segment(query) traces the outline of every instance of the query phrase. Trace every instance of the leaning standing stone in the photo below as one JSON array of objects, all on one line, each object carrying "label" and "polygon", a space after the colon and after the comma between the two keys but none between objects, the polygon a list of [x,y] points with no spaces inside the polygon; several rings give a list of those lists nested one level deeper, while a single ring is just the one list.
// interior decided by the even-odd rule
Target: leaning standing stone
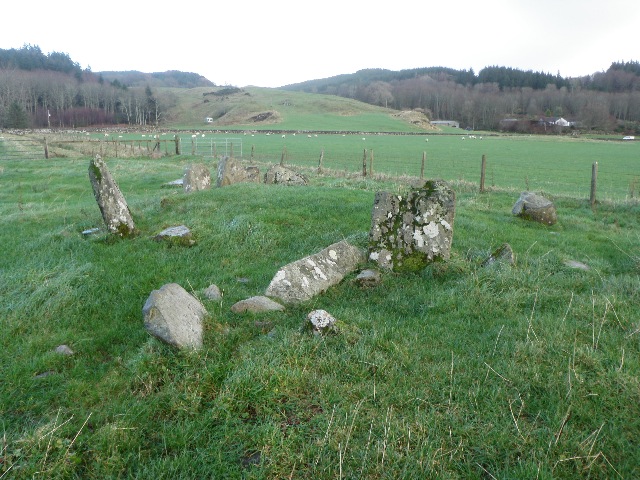
[{"label": "leaning standing stone", "polygon": [[194,164],[186,167],[184,171],[182,185],[185,193],[208,189],[211,187],[211,177],[209,169],[204,164]]},{"label": "leaning standing stone", "polygon": [[309,180],[303,175],[280,165],[274,165],[265,173],[264,180],[265,185],[266,184],[299,185],[307,185]]},{"label": "leaning standing stone", "polygon": [[135,225],[124,197],[100,155],[96,155],[96,157],[90,161],[89,170],[89,178],[92,185],[93,191],[104,221],[109,232],[124,237],[132,236],[135,232]]},{"label": "leaning standing stone", "polygon": [[331,245],[318,253],[289,264],[280,269],[271,281],[265,293],[266,296],[279,299],[285,303],[299,303],[311,299],[316,295],[339,283],[349,273],[355,270],[359,264],[365,260],[363,252],[357,247],[350,245],[345,240]]},{"label": "leaning standing stone", "polygon": [[152,291],[143,308],[144,325],[148,332],[163,341],[180,348],[200,349],[203,343],[203,321],[207,313],[203,305],[179,285],[175,283],[165,285],[158,290]]},{"label": "leaning standing stone", "polygon": [[387,192],[376,192],[372,214],[372,222],[369,238],[369,258],[377,263],[383,268],[398,271],[419,271],[428,264],[436,260],[449,258],[452,241],[455,210],[455,193],[446,182],[439,180],[427,181],[422,188],[410,191],[406,198]]},{"label": "leaning standing stone", "polygon": [[544,197],[531,192],[526,191],[521,193],[520,197],[512,209],[512,214],[520,217],[524,219],[530,220],[549,225],[554,225],[557,221],[557,216],[555,206],[552,202]]}]

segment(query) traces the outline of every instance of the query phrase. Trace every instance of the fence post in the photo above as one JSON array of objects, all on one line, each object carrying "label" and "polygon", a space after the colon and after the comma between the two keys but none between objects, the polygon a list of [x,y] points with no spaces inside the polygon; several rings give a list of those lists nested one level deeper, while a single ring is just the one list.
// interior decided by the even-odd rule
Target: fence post
[{"label": "fence post", "polygon": [[421,167],[420,178],[422,180],[424,180],[424,174],[426,159],[426,151],[423,151]]},{"label": "fence post", "polygon": [[233,152],[233,142],[230,142],[229,146],[230,158],[233,158],[234,157]]},{"label": "fence post", "polygon": [[594,162],[592,166],[591,188],[590,195],[590,203],[592,207],[595,205],[596,201],[597,180],[598,168],[598,163]]},{"label": "fence post", "polygon": [[194,156],[195,156],[195,136],[192,136],[191,143],[191,155]]},{"label": "fence post", "polygon": [[324,149],[322,149],[321,152],[318,165],[317,173],[321,174],[323,170],[323,165]]},{"label": "fence post", "polygon": [[250,159],[250,163],[253,164],[254,160],[254,149],[255,145],[252,145],[251,150]]},{"label": "fence post", "polygon": [[373,175],[373,168],[374,156],[374,152],[372,148],[370,151],[369,174],[369,176],[372,177]]},{"label": "fence post", "polygon": [[483,154],[482,157],[481,168],[480,187],[480,191],[482,194],[485,190],[485,184],[486,164],[486,155]]},{"label": "fence post", "polygon": [[368,150],[364,149],[363,158],[363,162],[362,171],[363,177],[366,177],[367,173],[367,151]]},{"label": "fence post", "polygon": [[176,155],[180,155],[180,139],[179,135],[176,134],[174,138],[175,144],[175,153]]},{"label": "fence post", "polygon": [[44,137],[44,151],[45,159],[49,159],[48,142],[46,137]]},{"label": "fence post", "polygon": [[284,146],[282,152],[281,157],[280,166],[283,166],[284,164],[286,153],[286,146]]},{"label": "fence post", "polygon": [[114,141],[115,151],[115,157],[118,158],[118,145],[119,141],[117,140]]}]

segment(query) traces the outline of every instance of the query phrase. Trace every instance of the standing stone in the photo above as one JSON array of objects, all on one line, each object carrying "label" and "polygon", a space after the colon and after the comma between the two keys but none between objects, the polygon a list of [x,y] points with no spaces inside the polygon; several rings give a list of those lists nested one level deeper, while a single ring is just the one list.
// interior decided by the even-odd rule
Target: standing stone
[{"label": "standing stone", "polygon": [[229,157],[225,157],[218,163],[217,180],[217,186],[221,187],[243,182],[260,183],[260,173],[259,168],[254,166],[244,167],[237,161]]},{"label": "standing stone", "polygon": [[274,165],[265,173],[264,182],[266,184],[300,185],[307,185],[309,180],[303,175],[280,165]]},{"label": "standing stone", "polygon": [[185,193],[208,189],[211,187],[211,177],[209,169],[204,164],[194,164],[186,167],[183,174],[183,179],[182,186]]},{"label": "standing stone", "polygon": [[380,267],[396,271],[418,271],[435,260],[447,260],[450,256],[453,233],[453,226],[455,211],[455,193],[446,182],[439,180],[430,180],[421,188],[410,191],[406,198],[387,192],[376,192],[372,214],[372,222],[369,238],[369,258],[378,263]]},{"label": "standing stone", "polygon": [[93,191],[104,221],[109,232],[124,237],[128,237],[135,234],[135,226],[130,212],[124,197],[100,155],[96,155],[96,157],[90,161],[89,169],[89,178],[92,185]]},{"label": "standing stone", "polygon": [[554,225],[557,221],[557,216],[555,206],[552,202],[544,197],[531,192],[526,191],[521,193],[520,197],[514,205],[511,213],[525,219],[530,220],[549,225]]},{"label": "standing stone", "polygon": [[359,264],[365,260],[363,252],[358,248],[349,244],[345,240],[331,245],[318,253],[289,264],[280,269],[271,281],[265,293],[266,296],[277,298],[286,304],[303,302],[326,290],[330,287],[339,283],[349,273],[355,270]]},{"label": "standing stone", "polygon": [[163,285],[159,290],[152,291],[143,308],[144,325],[148,332],[163,341],[180,348],[200,349],[203,343],[203,321],[207,313],[203,305],[179,285],[174,283]]}]

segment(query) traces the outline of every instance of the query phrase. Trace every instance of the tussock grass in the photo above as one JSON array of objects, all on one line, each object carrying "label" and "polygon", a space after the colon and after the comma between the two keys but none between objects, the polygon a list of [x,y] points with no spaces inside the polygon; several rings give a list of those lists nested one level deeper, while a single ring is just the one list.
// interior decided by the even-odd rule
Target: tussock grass
[{"label": "tussock grass", "polygon": [[[520,192],[494,189],[482,195],[466,181],[456,182],[457,204],[452,259],[409,275],[385,274],[381,286],[362,290],[350,278],[305,304],[262,315],[240,315],[229,312],[233,302],[262,293],[279,267],[345,238],[365,248],[374,193],[379,189],[403,191],[416,177],[318,175],[308,166],[309,188],[243,184],[191,194],[161,188],[161,184],[179,177],[189,158],[152,160],[106,160],[130,205],[140,235],[126,242],[103,235],[83,238],[82,230],[103,224],[87,178],[88,159],[2,163],[0,198],[0,304],[2,381],[0,385],[0,478],[510,478],[633,478],[640,475],[640,454],[635,443],[640,431],[638,214],[635,204],[603,203],[592,211],[584,200],[556,197],[560,223],[550,228],[512,218],[510,210]],[[206,325],[205,346],[200,352],[180,352],[157,341],[144,332],[141,309],[150,291],[174,281],[200,297],[211,315]],[[322,338],[306,335],[300,328],[308,311],[323,307],[348,327],[343,334]],[[189,249],[155,242],[150,237],[166,226],[189,225],[198,243]],[[503,242],[509,242],[518,256],[515,267],[481,268],[482,261]],[[222,288],[225,297],[219,302],[206,301],[200,292],[213,282]],[[566,267],[565,260],[581,261],[592,267],[587,272]],[[57,345],[68,344],[76,353],[68,357],[52,352]]]}]

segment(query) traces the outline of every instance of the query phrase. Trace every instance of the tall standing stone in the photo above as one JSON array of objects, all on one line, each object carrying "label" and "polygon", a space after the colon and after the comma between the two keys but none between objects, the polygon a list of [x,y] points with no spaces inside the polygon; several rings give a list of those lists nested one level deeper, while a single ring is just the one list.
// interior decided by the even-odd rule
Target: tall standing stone
[{"label": "tall standing stone", "polygon": [[446,182],[439,180],[430,180],[425,183],[423,187],[413,190],[405,197],[387,192],[376,192],[372,214],[372,222],[369,238],[369,258],[375,261],[383,268],[395,271],[419,271],[428,264],[436,260],[449,258],[452,241],[455,210],[455,193]]},{"label": "tall standing stone", "polygon": [[211,177],[209,169],[204,164],[194,164],[186,167],[183,174],[182,185],[185,193],[208,189],[211,187]]},{"label": "tall standing stone", "polygon": [[100,155],[96,155],[96,157],[90,161],[89,168],[89,178],[92,185],[93,191],[104,221],[109,232],[124,237],[132,236],[135,232],[135,226],[130,212],[124,197]]}]

